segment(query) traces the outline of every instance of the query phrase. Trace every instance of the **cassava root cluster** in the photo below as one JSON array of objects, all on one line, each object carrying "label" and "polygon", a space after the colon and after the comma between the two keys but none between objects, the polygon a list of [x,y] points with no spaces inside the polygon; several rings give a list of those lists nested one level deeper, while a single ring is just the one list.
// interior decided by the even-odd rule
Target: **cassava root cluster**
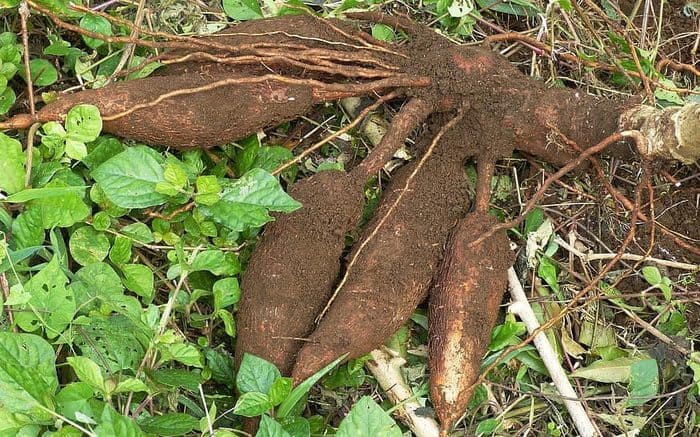
[{"label": "cassava root cluster", "polygon": [[[406,100],[381,142],[360,165],[349,172],[323,172],[294,184],[289,192],[304,205],[297,212],[280,216],[266,227],[243,278],[235,357],[249,352],[271,361],[298,383],[343,354],[357,358],[377,348],[401,326],[429,293],[431,395],[444,434],[464,413],[506,282],[506,272],[513,260],[503,228],[477,239],[496,225],[487,213],[489,184],[495,161],[517,149],[561,166],[574,159],[580,152],[550,139],[554,128],[580,149],[588,149],[621,130],[639,130],[649,146],[639,151],[653,158],[670,158],[692,163],[700,154],[698,127],[700,104],[662,111],[632,102],[600,99],[572,89],[550,89],[517,71],[508,61],[485,48],[459,46],[407,20],[375,14],[355,14],[351,18],[376,21],[402,28],[410,37],[403,45],[389,46],[374,40],[352,23],[301,15],[247,22],[210,37],[185,38],[145,32],[146,40],[91,34],[34,5],[64,28],[114,42],[134,43],[167,50],[156,58],[166,65],[152,77],[115,83],[102,88],[65,95],[32,115],[18,115],[0,125],[4,129],[25,128],[34,123],[63,119],[71,106],[87,102],[100,108],[106,132],[149,143],[183,148],[221,145],[302,115],[319,103],[351,96],[383,95]],[[424,126],[416,144],[418,159],[396,171],[383,196],[383,201],[344,261],[345,235],[358,226],[363,208],[362,187],[419,126]],[[463,166],[466,159],[477,160],[479,175],[473,213]],[[618,148],[627,149],[631,145],[618,141]]]}]

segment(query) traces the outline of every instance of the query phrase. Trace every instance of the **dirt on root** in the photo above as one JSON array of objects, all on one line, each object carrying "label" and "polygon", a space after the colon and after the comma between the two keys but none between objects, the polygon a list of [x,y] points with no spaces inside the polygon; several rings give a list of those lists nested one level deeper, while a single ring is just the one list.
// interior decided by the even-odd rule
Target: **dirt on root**
[{"label": "dirt on root", "polygon": [[473,393],[470,388],[477,380],[482,357],[488,345],[507,283],[507,269],[513,264],[514,254],[510,249],[509,240],[504,230],[496,233],[474,248],[469,244],[499,222],[487,214],[474,212],[459,222],[449,240],[441,267],[430,293],[429,320],[429,351],[430,389],[435,411],[443,429],[448,430],[462,416]]},{"label": "dirt on root", "polygon": [[[348,279],[319,325],[299,353],[293,375],[295,381],[300,381],[311,375],[338,356],[348,353],[350,358],[361,356],[380,346],[405,322],[426,295],[433,276],[437,269],[449,234],[457,221],[466,214],[470,204],[467,181],[463,168],[463,158],[467,152],[466,142],[454,144],[444,140],[418,172],[393,212],[359,255],[355,264],[349,271]],[[403,192],[407,180],[415,169],[416,162],[398,170],[391,182],[374,217],[368,224],[359,241],[365,241],[374,230],[399,195]],[[446,118],[438,115],[439,122],[421,137],[419,149],[423,151]],[[350,257],[358,250],[356,245]]]},{"label": "dirt on root", "polygon": [[355,227],[360,218],[364,203],[362,188],[363,181],[355,181],[349,175],[336,171],[327,171],[315,175],[294,185],[289,191],[290,195],[303,204],[302,208],[290,214],[276,216],[277,220],[266,227],[262,238],[252,256],[242,281],[243,290],[237,322],[236,360],[239,364],[244,353],[250,353],[272,362],[286,375],[290,373],[297,352],[314,327],[314,320],[327,301],[339,271],[346,233]]}]

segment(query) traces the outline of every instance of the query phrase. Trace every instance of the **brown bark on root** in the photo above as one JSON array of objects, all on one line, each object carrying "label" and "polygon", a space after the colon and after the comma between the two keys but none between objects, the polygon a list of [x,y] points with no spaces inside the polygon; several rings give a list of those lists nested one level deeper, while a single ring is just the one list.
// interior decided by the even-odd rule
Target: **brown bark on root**
[{"label": "brown bark on root", "polygon": [[[302,381],[342,354],[348,353],[350,358],[361,356],[378,347],[408,319],[417,305],[425,298],[429,284],[439,262],[443,246],[454,224],[468,209],[468,184],[462,168],[462,162],[454,159],[453,152],[463,149],[444,142],[416,175],[409,189],[404,192],[404,187],[416,164],[401,168],[392,181],[373,220],[368,225],[360,241],[365,240],[385,215],[396,198],[404,193],[403,199],[372,240],[359,255],[355,267],[319,325],[299,352],[292,376],[296,382]],[[431,136],[423,136],[423,146],[430,141]]]},{"label": "brown bark on root", "polygon": [[433,109],[425,102],[415,99],[406,104],[397,115],[381,142],[360,165],[348,174],[340,172],[322,172],[294,185],[289,193],[303,205],[301,209],[290,214],[280,216],[276,221],[268,225],[251,259],[242,281],[243,294],[237,324],[236,362],[240,362],[244,353],[251,353],[274,363],[285,375],[291,372],[296,354],[314,327],[314,320],[328,300],[340,269],[340,259],[345,246],[345,235],[358,225],[364,204],[362,188],[369,176],[382,168],[384,164],[404,142],[414,128],[426,118]]},{"label": "brown bark on root", "polygon": [[433,406],[441,426],[441,434],[446,434],[464,413],[473,391],[469,389],[478,378],[481,360],[488,344],[507,282],[507,270],[514,260],[505,231],[500,231],[473,248],[469,244],[476,237],[497,223],[493,217],[483,213],[472,213],[458,223],[447,245],[441,267],[430,293],[429,312],[429,353],[430,389]]}]

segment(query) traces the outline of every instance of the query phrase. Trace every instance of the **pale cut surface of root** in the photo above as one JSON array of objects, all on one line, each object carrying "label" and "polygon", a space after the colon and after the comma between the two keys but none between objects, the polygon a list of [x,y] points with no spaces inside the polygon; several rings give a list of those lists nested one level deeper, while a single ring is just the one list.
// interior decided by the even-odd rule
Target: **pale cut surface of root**
[{"label": "pale cut surface of root", "polygon": [[685,164],[691,164],[700,158],[700,103],[691,103],[683,106],[671,107],[660,109],[644,105],[634,107],[623,113],[620,118],[620,130],[637,130],[647,138],[647,146],[646,155],[650,158],[675,159]]}]

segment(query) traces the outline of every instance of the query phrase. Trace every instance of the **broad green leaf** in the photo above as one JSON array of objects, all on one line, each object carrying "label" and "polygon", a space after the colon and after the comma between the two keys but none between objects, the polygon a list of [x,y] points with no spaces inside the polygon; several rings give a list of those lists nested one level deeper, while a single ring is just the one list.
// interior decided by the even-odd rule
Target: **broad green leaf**
[{"label": "broad green leaf", "polygon": [[9,87],[5,89],[0,93],[0,114],[6,114],[10,109],[16,100],[16,95],[13,89]]},{"label": "broad green leaf", "polygon": [[147,418],[139,422],[140,427],[144,431],[151,434],[165,437],[174,436],[179,436],[189,434],[199,423],[197,419],[187,414],[181,413],[168,413],[161,415]]},{"label": "broad green leaf", "polygon": [[102,262],[89,264],[76,272],[74,280],[71,286],[74,291],[76,302],[82,311],[86,313],[90,310],[98,307],[102,301],[107,301],[116,297],[123,295],[123,288],[119,277],[111,266]]},{"label": "broad green leaf", "polygon": [[284,377],[280,377],[275,380],[270,388],[268,392],[268,396],[271,403],[276,406],[282,403],[292,391],[293,382],[291,378]]},{"label": "broad green leaf", "polygon": [[92,173],[93,178],[99,183],[107,198],[119,207],[128,208],[144,208],[162,204],[169,200],[167,196],[157,193],[155,189],[157,184],[164,181],[163,169],[154,152],[144,147],[132,147],[111,158],[95,169]]},{"label": "broad green leaf", "polygon": [[280,423],[275,420],[267,415],[263,415],[260,422],[259,428],[255,436],[256,437],[296,437],[287,432]]},{"label": "broad green leaf", "polygon": [[[80,22],[80,27],[88,31],[108,36],[112,36],[112,30],[110,22],[106,19],[100,16],[91,14],[85,14]],[[99,39],[90,37],[83,35],[82,38],[87,46],[94,49],[103,45],[105,42]]]},{"label": "broad green leaf", "polygon": [[223,0],[222,5],[227,16],[235,20],[241,21],[252,20],[262,18],[262,12],[258,0]]},{"label": "broad green leaf", "polygon": [[310,377],[295,387],[287,398],[281,403],[277,409],[277,417],[282,418],[287,417],[292,412],[294,408],[309,391],[314,384],[344,360],[347,354],[344,354]]},{"label": "broad green leaf", "polygon": [[182,388],[194,392],[198,391],[199,385],[203,383],[204,381],[203,377],[199,374],[183,369],[168,369],[164,368],[153,372],[148,373],[150,378],[157,383],[174,388]]},{"label": "broad green leaf", "polygon": [[43,421],[53,417],[37,406],[42,405],[52,410],[52,398],[58,386],[55,364],[55,354],[53,349],[47,341],[38,336],[30,334],[20,334],[9,332],[0,332],[0,403],[5,411],[31,416],[34,420]]},{"label": "broad green leaf", "polygon": [[65,126],[67,139],[81,143],[85,143],[93,141],[97,139],[102,129],[102,121],[99,110],[96,106],[87,104],[81,104],[70,109],[66,117]]},{"label": "broad green leaf", "polygon": [[85,186],[68,186],[64,184],[57,186],[52,186],[40,188],[32,188],[26,189],[7,197],[6,202],[11,203],[25,203],[34,200],[40,200],[51,199],[57,197],[77,194],[82,195],[85,190]]},{"label": "broad green leaf", "polygon": [[144,244],[148,244],[153,242],[154,240],[153,234],[149,228],[144,223],[136,222],[121,228],[120,233],[130,238],[136,242]]},{"label": "broad green leaf", "polygon": [[31,332],[43,327],[48,338],[55,338],[65,329],[72,320],[76,309],[75,299],[71,290],[66,288],[67,278],[61,269],[58,257],[54,257],[45,267],[24,284],[24,289],[33,296],[26,305],[20,306],[21,310],[15,313],[16,322],[22,330]]},{"label": "broad green leaf", "polygon": [[600,360],[594,362],[586,367],[580,368],[571,373],[570,377],[577,377],[605,383],[628,383],[630,380],[631,366],[636,362],[641,360],[638,358],[622,357],[610,361]]},{"label": "broad green leaf", "polygon": [[215,311],[223,309],[235,304],[239,301],[241,292],[237,278],[223,278],[214,283],[213,287],[214,307]]},{"label": "broad green leaf", "polygon": [[542,12],[532,1],[526,0],[502,0],[498,1],[488,0],[476,0],[476,2],[480,8],[484,8],[507,14],[519,16],[534,16]]},{"label": "broad green leaf", "polygon": [[213,379],[218,382],[225,384],[231,388],[235,382],[232,358],[227,354],[217,349],[207,348],[204,353],[206,360],[207,367],[211,370]]},{"label": "broad green leaf", "polygon": [[538,276],[544,280],[552,289],[555,292],[559,292],[559,288],[557,270],[556,264],[554,262],[551,258],[546,256],[542,256],[539,263],[538,268]]},{"label": "broad green leaf", "polygon": [[275,380],[281,376],[279,370],[271,363],[254,355],[248,354],[244,354],[236,379],[236,385],[239,392],[244,393],[252,392],[267,393]]},{"label": "broad green leaf", "polygon": [[293,437],[311,437],[311,430],[310,421],[303,417],[291,416],[287,416],[289,417],[282,418],[280,422],[284,430],[289,433]]},{"label": "broad green leaf", "polygon": [[348,414],[341,423],[336,433],[336,437],[398,437],[402,436],[401,430],[392,418],[369,396],[364,396],[354,405]]},{"label": "broad green leaf", "polygon": [[260,169],[253,169],[237,180],[225,186],[220,200],[212,206],[200,206],[201,212],[234,231],[242,231],[248,228],[261,226],[273,219],[267,211],[291,212],[299,208],[301,204],[293,199],[283,191],[277,179],[270,174]]},{"label": "broad green leaf", "polygon": [[253,417],[258,416],[272,409],[274,406],[266,394],[255,392],[249,392],[243,394],[237,401],[234,407],[233,414],[240,415],[246,417]]},{"label": "broad green leaf", "polygon": [[133,420],[116,412],[112,407],[108,405],[104,409],[101,418],[99,426],[95,428],[95,434],[99,437],[142,437],[144,434]]},{"label": "broad green leaf", "polygon": [[[33,190],[38,193],[43,190],[48,190],[57,189],[62,190],[61,194],[51,195],[51,192],[42,193],[42,197],[31,201],[28,208],[38,210],[41,218],[41,222],[44,229],[50,229],[56,227],[69,227],[77,223],[85,220],[90,214],[90,209],[83,199],[82,194],[85,188],[69,186],[64,182],[60,180],[53,180],[44,188]],[[29,190],[25,190],[15,195],[18,196]]]},{"label": "broad green leaf", "polygon": [[[109,258],[112,263],[119,265],[125,264],[129,262],[131,258],[132,252],[132,240],[125,236],[118,235],[115,238],[111,249],[109,253]],[[95,227],[96,220],[93,216],[93,227]]]},{"label": "broad green leaf", "polygon": [[[36,86],[47,86],[55,83],[58,79],[58,71],[48,60],[36,58],[31,60],[29,64],[32,81]],[[24,68],[20,69],[19,74],[23,79],[27,80]]]},{"label": "broad green leaf", "polygon": [[73,258],[76,262],[82,266],[103,261],[107,256],[109,252],[110,246],[109,240],[105,234],[96,230],[90,226],[84,226],[74,231],[70,238],[69,245],[70,251]]},{"label": "broad green leaf", "polygon": [[232,314],[228,311],[224,309],[215,312],[216,317],[221,320],[224,324],[224,332],[231,337],[236,337],[236,328],[235,321]]},{"label": "broad green leaf", "polygon": [[659,285],[662,281],[662,276],[658,268],[654,266],[646,266],[642,268],[642,273],[645,279],[650,285],[654,286]]},{"label": "broad green leaf", "polygon": [[[45,236],[45,232],[41,222],[41,215],[39,210],[35,209],[28,209],[18,215],[12,223],[12,235],[11,239],[18,251],[35,247],[40,247],[44,240]],[[10,267],[8,263],[2,262],[3,272]]]},{"label": "broad green leaf", "polygon": [[104,365],[108,366],[107,372],[111,374],[120,372],[124,370],[135,369],[143,359],[145,352],[145,347],[148,343],[149,338],[146,331],[123,315],[115,314],[104,316],[97,314],[92,314],[86,324],[75,329],[74,345],[79,349],[82,355]]},{"label": "broad green leaf", "polygon": [[119,382],[113,392],[114,393],[140,392],[149,392],[148,386],[142,381],[136,378],[128,378],[124,380]]},{"label": "broad green leaf", "polygon": [[175,360],[188,366],[199,367],[203,367],[203,362],[201,353],[193,344],[187,343],[175,343],[162,346],[161,350],[163,354],[163,359],[168,361],[171,360]]},{"label": "broad green leaf", "polygon": [[237,255],[234,253],[225,253],[221,250],[217,249],[209,249],[201,252],[197,254],[191,266],[191,271],[200,271],[204,270],[209,271],[213,274],[218,276],[225,275],[229,276],[240,272],[241,268]]},{"label": "broad green leaf", "polygon": [[519,336],[524,334],[527,330],[525,324],[521,322],[517,322],[512,314],[508,314],[503,324],[496,326],[492,332],[491,339],[488,349],[490,351],[498,351],[508,346],[517,344],[521,341]]},{"label": "broad green leaf", "polygon": [[144,298],[148,303],[152,300],[155,291],[154,286],[154,278],[152,270],[141,264],[126,264],[121,266],[122,273],[124,274],[124,280],[123,282],[127,289]]},{"label": "broad green leaf", "polygon": [[56,396],[56,403],[58,412],[72,420],[76,420],[76,411],[89,417],[94,415],[90,401],[94,395],[94,389],[90,384],[83,382],[78,382],[69,384],[62,388]]},{"label": "broad green leaf", "polygon": [[626,405],[633,406],[642,405],[652,397],[658,395],[659,381],[658,366],[656,360],[652,359],[646,359],[632,363],[630,371],[630,382],[628,387],[630,399],[629,398]]},{"label": "broad green leaf", "polygon": [[79,380],[88,384],[95,389],[105,392],[106,391],[105,382],[100,367],[93,361],[87,357],[79,356],[67,357],[67,361],[76,374]]},{"label": "broad green leaf", "polygon": [[477,426],[476,431],[476,436],[489,436],[493,434],[497,430],[501,423],[498,419],[490,418],[480,422]]},{"label": "broad green leaf", "polygon": [[394,30],[389,26],[379,23],[381,24],[374,24],[371,31],[373,38],[382,41],[389,41],[387,42],[393,41],[396,37]]},{"label": "broad green leaf", "polygon": [[0,169],[0,190],[8,194],[13,194],[23,189],[24,185],[25,169],[24,171],[25,156],[20,142],[2,133],[0,133]]}]

